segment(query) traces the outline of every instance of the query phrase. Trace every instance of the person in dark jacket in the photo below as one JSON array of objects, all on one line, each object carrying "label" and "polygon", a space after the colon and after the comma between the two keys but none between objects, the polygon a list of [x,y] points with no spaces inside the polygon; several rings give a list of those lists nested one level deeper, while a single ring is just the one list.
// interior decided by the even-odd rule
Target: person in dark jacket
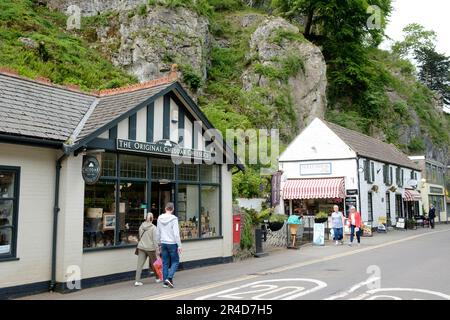
[{"label": "person in dark jacket", "polygon": [[435,225],[435,221],[434,220],[436,216],[435,209],[434,205],[432,204],[431,204],[428,217],[429,217],[429,220],[431,228],[434,229]]}]

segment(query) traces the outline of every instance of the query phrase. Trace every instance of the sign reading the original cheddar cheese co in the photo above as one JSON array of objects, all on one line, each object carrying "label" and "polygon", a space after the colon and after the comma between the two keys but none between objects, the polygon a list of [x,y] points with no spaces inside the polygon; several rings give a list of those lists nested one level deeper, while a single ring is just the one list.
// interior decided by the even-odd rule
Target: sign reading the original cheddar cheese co
[{"label": "sign reading the original cheddar cheese co", "polygon": [[173,155],[183,157],[194,158],[206,160],[211,160],[211,152],[201,150],[197,150],[193,149],[183,148],[172,142],[168,140],[164,140],[154,143],[134,141],[131,140],[117,139],[117,150],[131,151],[143,153],[165,155]]},{"label": "sign reading the original cheddar cheese co", "polygon": [[98,160],[95,156],[87,156],[84,161],[83,163],[82,170],[82,176],[86,183],[89,184],[94,184],[99,180],[101,173],[101,169],[100,164]]}]

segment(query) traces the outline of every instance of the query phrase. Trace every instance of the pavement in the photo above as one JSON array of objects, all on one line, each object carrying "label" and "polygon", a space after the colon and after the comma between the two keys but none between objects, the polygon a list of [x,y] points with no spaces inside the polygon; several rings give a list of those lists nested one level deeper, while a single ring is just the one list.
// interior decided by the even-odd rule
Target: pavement
[{"label": "pavement", "polygon": [[276,249],[264,258],[254,258],[232,263],[181,271],[175,275],[175,289],[163,288],[161,284],[156,284],[153,278],[144,279],[142,287],[134,287],[134,281],[122,282],[104,286],[86,289],[67,294],[47,293],[21,298],[25,300],[179,300],[293,300],[297,299],[310,300],[335,300],[416,299],[421,300],[450,299],[450,225],[437,225],[435,229],[420,228],[416,230],[400,231],[394,230],[384,234],[374,233],[374,237],[363,237],[360,246],[335,245],[328,241],[325,246],[305,245],[299,250]]}]

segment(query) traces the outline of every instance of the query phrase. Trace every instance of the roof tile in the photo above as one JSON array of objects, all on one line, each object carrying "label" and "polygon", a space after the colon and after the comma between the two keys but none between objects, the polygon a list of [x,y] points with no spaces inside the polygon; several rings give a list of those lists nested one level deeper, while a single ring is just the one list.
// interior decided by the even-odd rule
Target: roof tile
[{"label": "roof tile", "polygon": [[402,166],[420,171],[421,169],[404,154],[393,145],[381,141],[374,138],[352,130],[340,126],[329,122],[324,121],[329,128],[354,150],[358,155],[369,158]]}]

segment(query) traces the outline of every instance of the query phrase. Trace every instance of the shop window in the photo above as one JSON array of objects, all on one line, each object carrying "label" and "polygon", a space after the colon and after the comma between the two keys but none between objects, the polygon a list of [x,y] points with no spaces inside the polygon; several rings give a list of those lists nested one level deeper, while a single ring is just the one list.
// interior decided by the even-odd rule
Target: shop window
[{"label": "shop window", "polygon": [[118,237],[116,244],[121,245],[134,244],[138,244],[138,231],[141,224],[144,220],[145,209],[147,208],[146,193],[147,182],[127,182],[123,183],[122,180],[120,186],[119,205],[119,209],[117,212],[117,219]]},{"label": "shop window", "polygon": [[386,198],[385,196],[386,206],[386,215],[388,224],[390,227],[391,219],[391,211],[390,196],[390,192],[386,192]]},{"label": "shop window", "polygon": [[375,166],[374,162],[370,162],[370,178],[369,182],[371,182],[371,183],[375,181]]},{"label": "shop window", "polygon": [[214,165],[202,165],[200,168],[201,176],[201,180],[202,182],[215,183],[219,183],[220,179],[220,166]]},{"label": "shop window", "polygon": [[219,194],[220,188],[216,186],[202,186],[201,189],[201,237],[204,238],[218,236],[220,232],[219,228],[220,224],[219,202]]},{"label": "shop window", "polygon": [[181,164],[178,168],[178,180],[185,181],[194,181],[194,182],[198,181],[199,173],[198,174],[199,169],[198,165]]},{"label": "shop window", "polygon": [[178,187],[178,194],[176,210],[176,215],[178,216],[180,227],[180,234],[181,240],[193,239],[199,237],[199,185],[184,185],[180,184]]},{"label": "shop window", "polygon": [[173,162],[169,159],[153,159],[151,163],[151,167],[152,179],[158,180],[165,179],[170,180],[174,180],[175,176],[174,171],[175,173],[175,167]]},{"label": "shop window", "polygon": [[103,153],[101,156],[101,169],[102,171],[101,176],[106,177],[115,177],[117,176],[116,169],[116,154],[108,153]]},{"label": "shop window", "polygon": [[385,184],[386,185],[390,185],[391,181],[390,183],[390,170],[389,165],[383,165],[383,180]]},{"label": "shop window", "polygon": [[147,158],[143,157],[128,155],[120,155],[120,176],[123,178],[134,178],[147,179]]},{"label": "shop window", "polygon": [[370,162],[368,160],[364,160],[364,175],[365,181],[370,182]]},{"label": "shop window", "polygon": [[368,195],[368,218],[369,222],[372,222],[373,220],[373,196],[371,192],[369,192]]},{"label": "shop window", "polygon": [[16,253],[16,245],[17,223],[19,180],[19,168],[2,168],[0,171],[0,259],[8,257],[14,257]]},{"label": "shop window", "polygon": [[115,242],[115,207],[116,181],[100,181],[93,185],[85,185],[84,210],[84,227],[83,248],[92,248],[113,246]]}]

